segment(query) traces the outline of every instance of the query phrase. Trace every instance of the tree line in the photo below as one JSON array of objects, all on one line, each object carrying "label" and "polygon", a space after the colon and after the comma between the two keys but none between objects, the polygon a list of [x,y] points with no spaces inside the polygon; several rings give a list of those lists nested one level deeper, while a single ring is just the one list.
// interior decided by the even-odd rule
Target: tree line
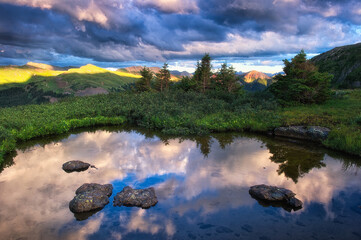
[{"label": "tree line", "polygon": [[[286,105],[294,103],[308,104],[325,102],[331,96],[330,83],[332,75],[325,73],[320,73],[314,64],[307,60],[305,51],[301,50],[291,61],[284,60],[283,74],[277,74],[274,78],[275,82],[266,90],[274,95],[282,105]],[[205,54],[201,60],[197,62],[196,69],[192,77],[185,76],[174,86],[185,91],[192,91],[201,93],[205,93],[209,91],[223,92],[228,93],[238,93],[242,87],[240,83],[240,77],[236,75],[235,69],[231,66],[227,65],[227,63],[223,63],[220,69],[216,72],[212,72],[211,58],[209,54]],[[154,91],[167,91],[171,85],[171,75],[168,68],[168,64],[166,62],[162,69],[154,76],[149,68],[144,67],[141,72],[142,78],[135,84],[137,92]]]},{"label": "tree line", "polygon": [[[192,91],[204,93],[210,90],[223,91],[223,92],[234,93],[241,89],[240,80],[232,66],[228,66],[227,63],[222,64],[221,68],[217,72],[213,72],[212,69],[211,58],[209,54],[205,54],[201,60],[197,62],[197,66],[193,76],[191,77],[187,76],[183,76],[181,80],[176,84],[176,88],[179,88],[185,91]],[[154,91],[161,91],[159,92],[167,91],[171,85],[171,75],[166,62],[160,71],[160,72],[154,75],[150,69],[146,67],[143,68],[140,73],[142,77],[139,81],[136,82],[135,87],[137,92]]]}]

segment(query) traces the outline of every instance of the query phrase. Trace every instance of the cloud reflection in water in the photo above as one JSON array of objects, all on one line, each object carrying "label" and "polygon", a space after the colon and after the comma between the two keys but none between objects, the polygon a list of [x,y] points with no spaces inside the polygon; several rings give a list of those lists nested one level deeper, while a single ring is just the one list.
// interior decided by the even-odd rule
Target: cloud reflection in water
[{"label": "cloud reflection in water", "polygon": [[[102,232],[107,232],[109,238],[122,239],[130,234],[164,234],[170,238],[179,232],[180,217],[190,222],[222,213],[232,209],[247,208],[252,209],[258,203],[248,195],[248,187],[257,184],[270,184],[288,188],[295,192],[299,198],[305,202],[305,208],[295,214],[302,215],[312,203],[321,203],[329,219],[336,216],[330,205],[334,197],[349,188],[360,192],[360,176],[343,168],[342,161],[338,161],[326,154],[317,151],[318,159],[323,163],[301,169],[307,169],[295,177],[293,169],[289,170],[292,174],[287,177],[287,171],[279,172],[281,164],[288,164],[289,169],[296,165],[275,159],[276,154],[271,152],[273,140],[266,140],[267,148],[263,147],[266,143],[255,138],[239,137],[221,147],[218,141],[211,141],[209,147],[210,152],[205,156],[196,142],[192,140],[169,139],[166,144],[157,138],[148,138],[136,132],[117,132],[97,131],[93,133],[83,133],[71,136],[67,139],[41,147],[35,146],[23,152],[19,152],[12,167],[5,169],[0,175],[0,202],[2,206],[0,210],[0,235],[6,239],[19,238],[29,236],[48,239],[87,239]],[[68,208],[69,201],[73,198],[75,190],[82,184],[91,182],[104,183],[117,183],[113,195],[127,185],[135,187],[154,186],[160,203],[153,209],[147,210],[132,208],[115,208],[110,205],[83,222],[76,222],[73,215]],[[81,160],[95,165],[99,170],[91,169],[85,172],[68,174],[62,171],[61,167],[64,162],[76,159]],[[304,147],[302,151],[297,150],[300,158],[314,155]],[[199,213],[198,217],[188,218],[191,213]],[[283,146],[284,151],[293,148]],[[285,214],[279,209],[279,214]],[[279,150],[282,146],[276,146]]]}]

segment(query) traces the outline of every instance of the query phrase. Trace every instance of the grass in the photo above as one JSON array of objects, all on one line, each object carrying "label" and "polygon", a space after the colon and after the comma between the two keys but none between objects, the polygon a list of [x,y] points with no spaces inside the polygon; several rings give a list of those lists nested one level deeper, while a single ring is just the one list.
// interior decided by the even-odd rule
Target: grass
[{"label": "grass", "polygon": [[266,93],[235,95],[215,93],[202,94],[177,90],[163,93],[149,92],[138,94],[124,92],[86,97],[74,97],[65,99],[58,103],[52,104],[30,105],[7,108],[0,108],[0,162],[3,155],[14,150],[17,143],[38,137],[64,133],[74,128],[104,125],[119,125],[126,123],[148,129],[153,129],[169,135],[202,135],[217,132],[240,131],[268,132],[279,126],[296,125],[317,125],[330,127],[332,130],[328,139],[322,143],[328,147],[361,156],[361,91],[357,90],[344,92],[334,95],[333,99],[322,105],[300,106],[281,108],[273,98]]}]

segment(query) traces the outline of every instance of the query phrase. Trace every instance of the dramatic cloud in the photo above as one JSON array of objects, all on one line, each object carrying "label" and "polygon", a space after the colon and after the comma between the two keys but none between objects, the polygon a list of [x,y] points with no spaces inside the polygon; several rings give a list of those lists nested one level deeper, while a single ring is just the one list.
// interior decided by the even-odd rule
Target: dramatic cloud
[{"label": "dramatic cloud", "polygon": [[76,57],[87,62],[91,60],[100,62],[151,61],[165,61],[175,59],[196,59],[206,52],[217,58],[223,59],[227,57],[239,58],[259,56],[259,57],[299,52],[302,48],[311,53],[321,52],[336,46],[355,43],[361,38],[361,2],[354,0],[339,0],[335,1],[317,0],[226,0],[222,1],[214,0],[136,0],[130,1],[118,0],[0,0],[0,64],[13,61],[10,59],[46,61],[50,62],[61,61],[62,57]]}]

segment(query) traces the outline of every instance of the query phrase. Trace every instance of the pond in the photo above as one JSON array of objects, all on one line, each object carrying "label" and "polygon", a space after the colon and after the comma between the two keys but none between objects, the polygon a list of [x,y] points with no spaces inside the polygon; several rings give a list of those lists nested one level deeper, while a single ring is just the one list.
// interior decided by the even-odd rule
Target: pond
[{"label": "pond", "polygon": [[[361,239],[361,160],[327,150],[313,144],[286,141],[263,136],[235,134],[230,133],[194,138],[172,138],[131,130],[109,130],[104,129],[67,135],[64,139],[37,141],[21,147],[0,174],[0,239],[263,239]],[[114,188],[109,204],[100,211],[86,215],[74,215],[69,209],[68,203],[75,195],[75,190],[84,183],[111,183]],[[301,210],[289,212],[280,207],[262,206],[248,194],[249,187],[257,184],[273,185],[291,189],[304,204]],[[158,204],[150,209],[142,209],[134,207],[114,207],[112,203],[115,195],[126,186],[137,188],[154,187],[158,198]],[[90,168],[83,172],[67,173],[62,170],[62,163],[72,160],[81,160],[94,165],[99,169]]]}]

